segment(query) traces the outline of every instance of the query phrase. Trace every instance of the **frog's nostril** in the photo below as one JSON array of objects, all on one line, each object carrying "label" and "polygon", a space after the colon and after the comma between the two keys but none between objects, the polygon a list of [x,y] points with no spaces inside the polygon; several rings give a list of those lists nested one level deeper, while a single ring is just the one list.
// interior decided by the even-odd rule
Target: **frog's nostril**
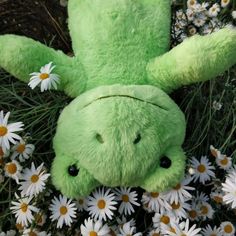
[{"label": "frog's nostril", "polygon": [[69,175],[74,177],[78,175],[79,171],[80,170],[76,167],[75,163],[74,165],[72,165],[68,167],[68,171]]},{"label": "frog's nostril", "polygon": [[171,161],[168,157],[164,156],[160,159],[160,166],[163,168],[167,169],[171,166],[172,162]]},{"label": "frog's nostril", "polygon": [[134,141],[132,142],[135,144],[139,143],[141,139],[141,135],[142,134],[138,133]]},{"label": "frog's nostril", "polygon": [[104,143],[103,137],[98,133],[97,133],[95,137],[96,137],[97,141],[102,144],[103,143]]}]

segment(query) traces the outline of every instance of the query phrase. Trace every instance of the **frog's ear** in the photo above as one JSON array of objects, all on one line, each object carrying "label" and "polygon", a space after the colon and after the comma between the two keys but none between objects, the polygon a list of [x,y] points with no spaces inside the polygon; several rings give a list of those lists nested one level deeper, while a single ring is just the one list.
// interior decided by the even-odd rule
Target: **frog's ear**
[{"label": "frog's ear", "polygon": [[28,83],[30,78],[30,73],[39,71],[41,67],[48,63],[52,61],[56,65],[55,72],[57,74],[60,76],[60,82],[59,89],[65,91],[69,96],[73,97],[77,96],[85,90],[86,78],[82,65],[77,61],[79,60],[66,56],[62,51],[57,51],[44,45],[39,42],[33,40],[22,36],[10,35],[4,35],[0,37],[0,66],[20,80]]},{"label": "frog's ear", "polygon": [[226,70],[236,63],[236,30],[233,29],[226,28],[206,36],[201,36],[197,35],[187,39],[182,43],[165,54],[150,61],[147,66],[147,71],[150,84],[157,86],[167,92],[169,92],[182,86],[202,81],[210,80]]}]

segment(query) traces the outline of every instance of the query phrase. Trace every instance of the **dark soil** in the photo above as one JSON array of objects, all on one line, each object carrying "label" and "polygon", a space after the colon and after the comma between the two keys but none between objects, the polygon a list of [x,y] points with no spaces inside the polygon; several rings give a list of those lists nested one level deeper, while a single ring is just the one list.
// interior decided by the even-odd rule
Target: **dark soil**
[{"label": "dark soil", "polygon": [[70,37],[68,32],[67,23],[67,8],[61,6],[59,0],[0,0],[0,34],[12,34],[23,35],[32,38],[41,42],[48,45],[49,43],[53,48],[62,50],[66,53],[72,52]]}]

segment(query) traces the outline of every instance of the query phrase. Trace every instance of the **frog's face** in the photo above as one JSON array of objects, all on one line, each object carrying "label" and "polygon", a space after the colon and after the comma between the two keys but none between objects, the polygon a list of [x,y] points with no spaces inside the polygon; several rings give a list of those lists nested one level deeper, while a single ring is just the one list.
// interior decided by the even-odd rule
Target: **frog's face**
[{"label": "frog's face", "polygon": [[89,194],[93,188],[101,184],[112,187],[117,186],[141,186],[150,191],[162,191],[178,182],[182,176],[184,171],[184,163],[185,157],[181,148],[185,133],[185,121],[184,116],[176,104],[172,101],[168,95],[158,88],[151,86],[141,85],[137,86],[112,85],[97,88],[89,91],[77,98],[68,106],[63,111],[58,122],[57,131],[54,140],[54,147],[56,154],[52,169],[53,183],[65,194],[74,197]]}]

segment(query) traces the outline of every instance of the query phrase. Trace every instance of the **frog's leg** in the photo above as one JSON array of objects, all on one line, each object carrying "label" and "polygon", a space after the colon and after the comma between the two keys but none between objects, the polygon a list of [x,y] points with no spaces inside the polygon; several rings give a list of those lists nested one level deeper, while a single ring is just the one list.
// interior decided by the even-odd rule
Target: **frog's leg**
[{"label": "frog's leg", "polygon": [[60,84],[59,89],[65,91],[69,96],[75,97],[85,90],[86,77],[81,64],[76,60],[67,56],[61,51],[57,51],[29,38],[21,36],[11,35],[4,35],[0,37],[0,66],[20,80],[28,83],[30,78],[30,73],[39,71],[40,68],[51,61],[56,65],[55,73],[60,75]]},{"label": "frog's leg", "polygon": [[201,36],[197,35],[187,39],[182,43],[165,54],[150,61],[147,67],[148,77],[149,75],[149,83],[157,86],[167,92],[169,92],[181,86],[211,79],[223,72],[236,63],[236,30],[227,28],[226,28],[206,36]]},{"label": "frog's leg", "polygon": [[179,146],[175,146],[177,147],[172,147],[167,150],[164,155],[166,157],[171,161],[171,166],[170,164],[169,168],[164,168],[160,166],[160,159],[157,163],[157,165],[152,172],[149,172],[147,176],[141,185],[142,188],[149,192],[162,192],[169,188],[176,186],[181,180],[184,176],[185,168],[185,160],[186,158],[184,153],[181,147]]},{"label": "frog's leg", "polygon": [[[56,187],[58,189],[64,194],[67,196],[75,198],[79,196],[85,196],[89,195],[94,188],[100,185],[98,181],[94,179],[90,173],[79,165],[78,161],[64,154],[59,154],[57,153],[56,157],[54,159],[51,172],[52,176],[53,183]],[[69,171],[68,171],[71,166],[76,166],[77,168],[78,173],[71,175]]]}]

